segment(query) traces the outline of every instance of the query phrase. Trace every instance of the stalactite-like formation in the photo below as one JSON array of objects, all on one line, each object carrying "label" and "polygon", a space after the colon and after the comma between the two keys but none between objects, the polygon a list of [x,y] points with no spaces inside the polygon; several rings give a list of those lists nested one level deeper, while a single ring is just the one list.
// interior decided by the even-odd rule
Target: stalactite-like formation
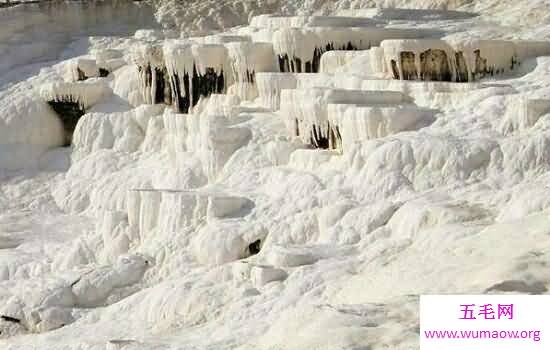
[{"label": "stalactite-like formation", "polygon": [[418,79],[418,75],[417,68],[415,62],[415,55],[413,52],[405,51],[400,53],[401,64],[403,75],[403,80],[414,80]]},{"label": "stalactite-like formation", "polygon": [[170,82],[166,67],[159,68],[157,67],[154,74],[155,78],[155,97],[154,102],[155,104],[164,103],[169,105],[172,104],[172,94],[170,86]]},{"label": "stalactite-like formation", "polygon": [[153,67],[149,64],[142,66],[138,66],[138,71],[140,76],[140,80],[142,88],[142,92],[146,103],[153,104],[159,104],[163,103],[168,104],[172,104],[172,94],[170,86],[170,81],[166,67]]},{"label": "stalactite-like formation", "polygon": [[449,66],[449,61],[446,52],[442,50],[437,49],[431,50],[431,49],[424,52],[420,54],[421,66],[421,70],[420,74],[422,80],[429,81],[442,81],[451,82],[453,76],[451,70]]},{"label": "stalactite-like formation", "polygon": [[456,65],[456,82],[468,82],[469,78],[469,73],[467,64],[464,57],[463,52],[460,51],[455,53]]},{"label": "stalactite-like formation", "polygon": [[173,97],[173,101],[176,108],[180,113],[188,113],[189,109],[197,105],[201,97],[207,97],[211,95],[225,92],[225,80],[223,68],[218,74],[214,68],[210,67],[205,69],[205,74],[200,74],[198,71],[196,66],[194,65],[191,77],[186,71],[181,77],[175,72],[170,79]]},{"label": "stalactite-like formation", "polygon": [[[548,43],[532,41],[472,40],[446,40],[424,39],[400,40],[386,40],[382,42],[380,48],[372,55],[373,59],[382,61],[384,69],[377,68],[376,73],[385,74],[391,73],[394,79],[453,82],[470,82],[514,71],[521,65],[522,60],[543,53],[550,51],[550,47]],[[380,58],[376,58],[378,53]]]},{"label": "stalactite-like formation", "polygon": [[320,127],[313,125],[311,132],[310,139],[310,145],[316,148],[321,149],[340,149],[342,142],[342,137],[339,130],[338,126],[332,125],[329,121],[327,124],[328,135],[324,136],[323,135]]},{"label": "stalactite-like formation", "polygon": [[391,62],[391,67],[394,79],[400,80],[400,75],[398,66],[396,61],[392,59]]},{"label": "stalactite-like formation", "polygon": [[279,68],[280,72],[307,73],[318,73],[320,69],[320,65],[321,57],[324,53],[336,50],[341,50],[354,51],[360,49],[350,41],[340,46],[336,46],[332,42],[327,44],[323,47],[315,47],[313,54],[312,59],[305,62],[300,58],[295,56],[291,59],[288,54],[278,55]]},{"label": "stalactite-like formation", "polygon": [[[315,148],[324,149],[328,149],[330,145],[329,138],[330,137],[324,136],[323,137],[323,132],[322,132],[320,127],[313,125],[310,137],[310,144],[314,146]],[[330,130],[330,124],[326,127]]]},{"label": "stalactite-like formation", "polygon": [[489,74],[493,75],[494,73],[493,69],[488,67],[487,63],[487,59],[482,57],[481,54],[481,49],[480,51],[479,49],[474,51],[475,57],[475,68],[473,72],[474,76],[477,78],[482,78]]},{"label": "stalactite-like formation", "polygon": [[[191,99],[189,74],[185,71],[181,79],[177,73],[173,74],[170,79],[174,98],[173,101],[177,110],[184,113],[188,111],[191,106]],[[181,85],[180,81],[183,81],[183,88]]]}]

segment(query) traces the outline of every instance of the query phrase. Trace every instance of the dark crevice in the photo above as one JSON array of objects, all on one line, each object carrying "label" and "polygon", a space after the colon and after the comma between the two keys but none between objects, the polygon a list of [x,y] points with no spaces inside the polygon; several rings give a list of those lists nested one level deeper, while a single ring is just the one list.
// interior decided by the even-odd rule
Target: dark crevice
[{"label": "dark crevice", "polygon": [[106,77],[110,74],[109,70],[108,70],[104,68],[99,68],[99,77]]},{"label": "dark crevice", "polygon": [[2,315],[0,315],[0,318],[5,321],[15,323],[21,323],[21,320],[13,317]]},{"label": "dark crevice", "polygon": [[246,82],[248,82],[254,84],[255,82],[255,72],[254,70],[250,71],[247,68],[246,75]]},{"label": "dark crevice", "polygon": [[88,78],[83,71],[79,68],[77,68],[77,76],[78,74],[77,80],[79,81],[83,81],[88,79]]},{"label": "dark crevice", "polygon": [[69,146],[71,145],[73,133],[75,129],[79,119],[85,114],[85,110],[83,105],[79,101],[75,100],[72,96],[64,96],[48,101],[48,103],[56,113],[59,117],[63,125],[65,133],[65,137],[64,146]]},{"label": "dark crevice", "polygon": [[391,65],[393,76],[394,74],[394,79],[400,80],[400,76],[398,66],[396,61],[392,59],[391,61]]},{"label": "dark crevice", "polygon": [[260,253],[262,243],[260,239],[259,239],[249,244],[248,249],[249,256],[258,255],[256,254]]}]

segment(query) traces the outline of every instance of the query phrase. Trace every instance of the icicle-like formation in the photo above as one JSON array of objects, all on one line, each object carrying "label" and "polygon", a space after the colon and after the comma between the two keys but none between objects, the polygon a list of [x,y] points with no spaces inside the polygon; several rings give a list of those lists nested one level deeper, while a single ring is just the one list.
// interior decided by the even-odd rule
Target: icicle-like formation
[{"label": "icicle-like formation", "polygon": [[161,44],[142,43],[135,48],[132,56],[138,70],[140,85],[140,89],[142,93],[145,103],[150,104],[155,104],[162,103],[171,104],[172,100],[169,79],[164,61],[164,56]]},{"label": "icicle-like formation", "polygon": [[462,102],[463,95],[473,90],[489,87],[479,83],[467,83],[457,84],[448,82],[414,81],[383,79],[373,79],[355,75],[310,74],[306,73],[297,74],[291,73],[258,73],[256,77],[259,94],[259,104],[274,111],[280,108],[281,89],[293,89],[300,88],[304,89],[318,87],[358,90],[398,91],[413,97],[418,105],[440,108]]},{"label": "icicle-like formation", "polygon": [[423,40],[386,40],[381,44],[384,51],[385,63],[394,79],[457,82],[463,82],[474,81],[487,76],[492,76],[512,71],[518,67],[525,58],[550,53],[550,43],[521,41],[477,40]]},{"label": "icicle-like formation", "polygon": [[236,150],[246,144],[251,139],[251,132],[249,128],[236,126],[231,118],[235,115],[240,102],[239,97],[225,94],[213,94],[209,98],[201,100],[193,110],[193,114],[190,114],[185,117],[185,124],[186,140],[185,149],[190,152],[194,152],[201,160],[203,174],[211,181],[215,180],[217,176],[231,156]]},{"label": "icicle-like formation", "polygon": [[395,29],[368,27],[364,28],[346,28],[313,27],[309,28],[283,28],[273,33],[273,44],[275,52],[279,60],[279,68],[281,72],[311,72],[315,73],[319,71],[321,55],[325,52],[336,50],[367,50],[374,46],[379,46],[382,41],[387,39],[408,38],[415,38],[433,35],[432,31],[413,29]]},{"label": "icicle-like formation", "polygon": [[274,111],[278,110],[280,107],[280,93],[282,89],[295,89],[297,86],[297,80],[295,75],[291,73],[258,73],[256,76],[256,82],[261,105]]},{"label": "icicle-like formation", "polygon": [[406,101],[406,97],[401,92],[383,91],[371,91],[351,90],[324,88],[312,88],[308,89],[282,90],[281,95],[281,114],[289,131],[295,136],[299,136],[304,143],[310,144],[318,148],[336,148],[336,138],[329,124],[328,113],[327,108],[328,104],[383,104],[402,103]]},{"label": "icicle-like formation", "polygon": [[196,226],[213,219],[231,217],[239,213],[242,209],[254,205],[247,198],[230,195],[218,192],[211,192],[204,190],[181,190],[134,189],[127,192],[128,221],[131,229],[137,233],[139,241],[143,242],[149,238],[148,234],[152,233],[156,230],[175,233],[180,232],[190,226]]},{"label": "icicle-like formation", "polygon": [[232,76],[235,82],[230,91],[243,99],[251,100],[258,95],[255,76],[257,72],[272,72],[277,71],[275,56],[272,45],[268,43],[235,42],[225,44],[228,53]]},{"label": "icicle-like formation", "polygon": [[326,74],[313,74],[303,73],[299,74],[295,73],[258,73],[256,76],[256,81],[258,89],[260,103],[265,107],[275,111],[280,109],[280,98],[281,90],[288,89],[315,87],[334,87],[334,77]]},{"label": "icicle-like formation", "polygon": [[546,99],[533,99],[525,96],[519,97],[516,95],[511,95],[507,104],[511,107],[506,109],[506,112],[502,119],[498,129],[504,135],[509,135],[515,132],[526,130],[534,126],[543,115],[550,113],[550,100]]},{"label": "icicle-like formation", "polygon": [[83,108],[87,109],[111,93],[105,82],[100,79],[89,79],[82,82],[56,82],[43,85],[40,89],[40,95],[45,101],[56,100],[60,100],[64,99],[78,102]]},{"label": "icicle-like formation", "polygon": [[166,108],[163,115],[163,120],[167,135],[167,143],[170,153],[173,157],[174,161],[178,162],[176,161],[180,158],[178,156],[184,153],[187,149],[185,143],[187,135],[186,121],[187,115],[185,114],[175,113],[170,109]]},{"label": "icicle-like formation", "polygon": [[232,78],[231,74],[227,74],[230,70],[227,63],[227,49],[222,45],[212,44],[204,45],[183,41],[173,41],[167,43],[164,47],[164,51],[167,70],[170,77],[170,81],[173,98],[173,102],[177,110],[183,113],[189,112],[199,101],[201,97],[207,97],[214,93],[224,93],[228,85],[232,82]]},{"label": "icicle-like formation", "polygon": [[234,126],[231,120],[222,115],[215,115],[206,113],[198,114],[194,113],[187,118],[187,129],[188,133],[187,142],[187,149],[198,154],[202,162],[203,169],[203,173],[207,176],[209,181],[215,181],[224,166],[234,152],[248,142],[252,136],[250,129],[245,127]]},{"label": "icicle-like formation", "polygon": [[328,118],[331,129],[331,135],[335,135],[336,141],[336,148],[345,151],[350,149],[355,142],[383,137],[404,131],[417,130],[430,124],[434,121],[434,110],[420,108],[411,104],[391,105],[367,106],[344,104],[329,104],[327,108],[328,112]]},{"label": "icicle-like formation", "polygon": [[79,119],[85,114],[87,109],[105,97],[110,92],[105,83],[97,79],[89,79],[83,82],[68,83],[64,82],[58,82],[45,85],[41,87],[40,92],[41,97],[47,102],[57,114],[62,122],[65,133],[65,145],[70,145],[72,141],[72,136]]}]

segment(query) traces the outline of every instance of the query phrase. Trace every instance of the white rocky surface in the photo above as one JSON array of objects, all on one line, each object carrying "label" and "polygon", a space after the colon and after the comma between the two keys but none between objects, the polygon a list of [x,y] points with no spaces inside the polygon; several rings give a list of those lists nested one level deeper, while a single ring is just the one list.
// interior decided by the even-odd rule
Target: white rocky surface
[{"label": "white rocky surface", "polygon": [[[425,293],[491,293],[548,294],[550,286],[550,82],[550,6],[546,0],[384,0],[202,1],[163,0],[135,2],[106,1],[0,2],[0,348],[64,350],[144,349],[331,349],[418,349],[418,296]],[[71,146],[62,147],[72,129]]]}]

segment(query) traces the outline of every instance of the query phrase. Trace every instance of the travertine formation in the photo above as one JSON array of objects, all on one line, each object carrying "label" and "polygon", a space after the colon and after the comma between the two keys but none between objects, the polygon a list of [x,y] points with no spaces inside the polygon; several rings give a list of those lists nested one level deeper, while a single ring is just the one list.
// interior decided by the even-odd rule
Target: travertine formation
[{"label": "travertine formation", "polygon": [[[318,148],[340,148],[350,133],[340,129],[354,127],[349,122],[333,125],[341,117],[329,116],[329,112],[343,109],[328,108],[329,104],[357,106],[346,110],[346,120],[360,117],[351,117],[352,110],[362,115],[376,113],[377,118],[400,118],[404,120],[400,127],[385,126],[385,131],[372,132],[355,134],[352,140],[386,136],[390,133],[419,128],[426,125],[431,118],[424,118],[426,111],[414,107],[409,91],[439,91],[438,86],[423,88],[419,85],[392,85],[391,80],[453,83],[469,83],[488,77],[494,77],[516,71],[525,59],[550,53],[550,44],[546,42],[441,38],[442,33],[434,30],[388,27],[384,20],[372,18],[378,16],[398,19],[409,13],[397,11],[379,14],[381,10],[368,14],[371,18],[304,16],[288,17],[263,15],[252,18],[250,25],[231,33],[186,39],[170,39],[163,43],[146,41],[137,46],[133,58],[137,66],[141,90],[145,103],[162,103],[173,106],[177,113],[192,114],[199,101],[214,94],[228,94],[237,96],[242,100],[254,100],[257,96],[259,103],[272,110],[280,110],[290,133],[301,138],[303,142]],[[357,61],[365,70],[355,75],[343,75],[338,72],[345,67],[353,66]],[[444,12],[434,11],[430,14],[420,11],[419,15],[434,16],[444,16]],[[456,13],[451,15],[467,18],[467,14]],[[391,105],[404,103],[402,107],[392,109]],[[462,88],[449,87],[448,89],[469,89],[467,84]],[[84,62],[88,68],[94,65]],[[394,91],[405,92],[401,96]]]},{"label": "travertine formation", "polygon": [[[249,24],[206,36],[189,36],[170,30],[144,29],[124,38],[88,37],[74,41],[62,58],[87,49],[87,54],[43,68],[38,75],[0,91],[0,336],[17,350],[32,342],[71,349],[162,349],[183,344],[195,349],[346,349],[416,348],[417,333],[414,295],[424,293],[547,292],[550,286],[547,272],[550,192],[546,187],[550,172],[550,101],[547,94],[550,42],[505,39],[519,36],[487,35],[480,29],[464,30],[476,21],[471,14],[457,11],[374,9],[340,12],[341,16],[252,16]],[[247,2],[242,2],[242,13],[251,13]],[[198,19],[207,26],[216,16]],[[201,10],[215,4],[204,0]]]}]

